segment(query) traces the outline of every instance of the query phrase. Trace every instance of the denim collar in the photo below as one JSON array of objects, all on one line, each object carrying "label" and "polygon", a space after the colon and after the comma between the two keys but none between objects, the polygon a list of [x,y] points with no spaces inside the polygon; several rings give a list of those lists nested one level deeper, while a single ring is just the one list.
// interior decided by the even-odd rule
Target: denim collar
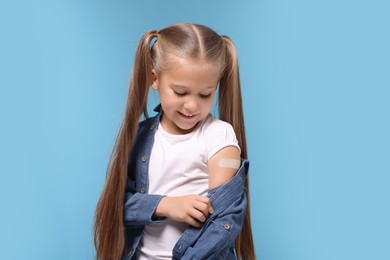
[{"label": "denim collar", "polygon": [[152,110],[159,113],[163,112],[162,111],[162,109],[161,104],[159,104]]}]

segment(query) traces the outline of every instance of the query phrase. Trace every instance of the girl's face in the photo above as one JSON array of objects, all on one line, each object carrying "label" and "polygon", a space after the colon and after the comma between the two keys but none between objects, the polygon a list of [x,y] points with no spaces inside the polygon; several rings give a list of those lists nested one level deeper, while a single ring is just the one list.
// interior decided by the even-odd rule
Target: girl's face
[{"label": "girl's face", "polygon": [[206,117],[210,112],[212,106],[217,84],[220,76],[219,70],[211,65],[200,61],[184,62],[172,62],[168,68],[160,73],[158,77],[154,72],[152,77],[152,87],[159,91],[163,115],[161,120],[161,124],[165,131],[172,134],[185,134],[190,132],[196,127],[197,123]]}]

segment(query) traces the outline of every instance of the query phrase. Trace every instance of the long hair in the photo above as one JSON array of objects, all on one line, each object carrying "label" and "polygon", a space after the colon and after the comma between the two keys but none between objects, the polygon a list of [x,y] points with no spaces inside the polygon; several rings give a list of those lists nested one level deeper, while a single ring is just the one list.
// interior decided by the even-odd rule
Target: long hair
[{"label": "long hair", "polygon": [[[152,29],[143,35],[137,47],[132,75],[131,77],[125,114],[117,137],[108,168],[106,182],[95,212],[94,239],[96,250],[96,259],[102,260],[115,259],[120,259],[124,249],[124,234],[123,209],[127,176],[128,157],[135,138],[138,124],[143,113],[147,118],[147,97],[153,69],[157,75],[165,70],[171,57],[187,60],[188,59],[204,61],[218,69],[221,74],[219,85],[219,110],[220,118],[233,126],[241,149],[241,156],[247,159],[247,153],[240,83],[236,51],[233,42],[226,36],[220,36],[216,32],[205,26],[187,23],[179,23],[158,31]],[[242,230],[236,240],[236,251],[238,259],[255,259],[250,219],[248,181],[246,180],[245,184],[248,201],[248,205]],[[157,40],[152,46],[153,39]]]},{"label": "long hair", "polygon": [[[227,55],[226,60],[226,65],[224,73],[220,80],[218,104],[220,117],[221,120],[228,122],[232,125],[241,149],[241,157],[247,160],[247,150],[243,111],[238,62],[236,50],[234,45],[228,36],[222,36],[226,46]],[[248,206],[247,206],[242,229],[235,242],[236,251],[238,259],[255,259],[255,255],[251,225],[250,208],[249,186],[248,177],[245,181],[246,194],[248,202]]]}]

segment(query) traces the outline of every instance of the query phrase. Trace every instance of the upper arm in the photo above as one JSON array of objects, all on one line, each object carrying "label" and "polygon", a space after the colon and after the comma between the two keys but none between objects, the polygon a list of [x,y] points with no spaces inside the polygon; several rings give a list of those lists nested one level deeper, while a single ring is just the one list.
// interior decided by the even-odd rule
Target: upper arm
[{"label": "upper arm", "polygon": [[209,186],[210,189],[223,185],[229,181],[237,172],[238,168],[230,163],[233,162],[240,161],[240,152],[238,148],[234,146],[227,146],[220,150],[211,157],[208,162],[208,166]]}]

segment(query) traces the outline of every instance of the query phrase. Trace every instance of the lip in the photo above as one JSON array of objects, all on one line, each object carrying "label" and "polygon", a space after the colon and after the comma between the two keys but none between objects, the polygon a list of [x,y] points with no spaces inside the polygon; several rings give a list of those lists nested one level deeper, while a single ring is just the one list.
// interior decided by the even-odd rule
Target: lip
[{"label": "lip", "polygon": [[178,110],[178,114],[183,118],[187,119],[191,119],[195,117],[197,115],[192,114],[188,115],[189,114],[185,114],[179,111]]}]

